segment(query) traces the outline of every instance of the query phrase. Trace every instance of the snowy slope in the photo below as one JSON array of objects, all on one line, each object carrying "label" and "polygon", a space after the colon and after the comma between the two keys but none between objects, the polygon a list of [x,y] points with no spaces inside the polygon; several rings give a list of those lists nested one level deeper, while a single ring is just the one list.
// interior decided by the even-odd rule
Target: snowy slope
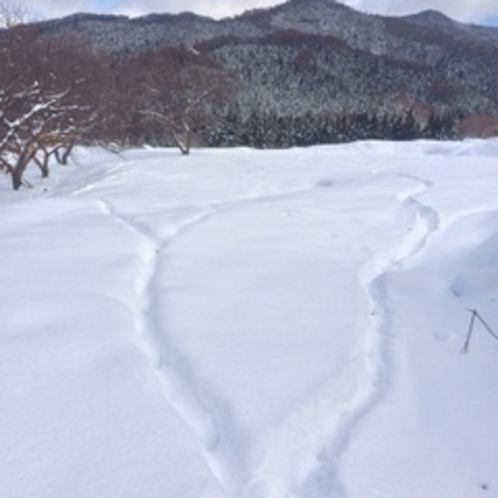
[{"label": "snowy slope", "polygon": [[498,294],[498,142],[468,141],[456,143],[364,143],[286,151],[200,150],[187,159],[167,150],[130,151],[120,157],[82,149],[76,163],[57,171],[48,182],[17,194],[1,189],[0,266],[0,497],[90,497],[399,498],[498,496],[498,342],[477,322],[468,354],[461,354],[471,315],[467,308],[476,309],[492,328],[498,329],[496,309]]}]

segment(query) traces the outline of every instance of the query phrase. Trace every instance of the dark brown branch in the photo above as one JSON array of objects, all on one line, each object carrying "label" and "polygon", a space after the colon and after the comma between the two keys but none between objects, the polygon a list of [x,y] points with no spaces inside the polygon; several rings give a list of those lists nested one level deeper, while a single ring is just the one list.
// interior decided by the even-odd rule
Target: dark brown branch
[{"label": "dark brown branch", "polygon": [[471,339],[475,324],[476,319],[482,324],[487,331],[494,339],[498,340],[498,334],[496,334],[482,317],[477,310],[473,309],[467,309],[471,313],[471,317],[469,327],[466,339],[461,351],[463,353],[467,353],[469,349]]}]

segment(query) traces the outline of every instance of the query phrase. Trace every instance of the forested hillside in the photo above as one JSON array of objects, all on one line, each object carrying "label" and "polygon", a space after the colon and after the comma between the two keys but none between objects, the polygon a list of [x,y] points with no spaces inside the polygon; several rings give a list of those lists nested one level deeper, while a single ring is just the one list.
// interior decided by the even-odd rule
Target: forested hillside
[{"label": "forested hillside", "polygon": [[[177,15],[155,14],[140,18],[81,14],[37,23],[9,22],[0,32],[0,103],[3,109],[0,124],[0,154],[2,169],[15,170],[6,157],[14,151],[24,162],[39,158],[42,141],[45,155],[72,148],[74,143],[98,142],[123,146],[145,144],[177,146],[186,154],[193,145],[275,147],[340,142],[366,138],[393,139],[435,138],[440,139],[498,135],[498,28],[464,25],[433,11],[398,18],[364,14],[332,0],[291,0],[272,8],[247,12],[240,16],[217,21],[189,13]],[[22,151],[21,142],[30,149]]]}]

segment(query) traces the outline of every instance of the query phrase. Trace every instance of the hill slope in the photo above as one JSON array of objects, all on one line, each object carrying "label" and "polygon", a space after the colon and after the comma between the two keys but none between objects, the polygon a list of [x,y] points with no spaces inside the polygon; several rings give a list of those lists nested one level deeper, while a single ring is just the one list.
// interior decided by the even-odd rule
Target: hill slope
[{"label": "hill slope", "polygon": [[[332,0],[291,0],[272,8],[250,11],[233,18],[215,20],[189,13],[176,15],[156,14],[134,19],[122,17],[81,14],[37,24],[37,28],[43,37],[71,36],[98,52],[110,54],[120,60],[134,59],[172,47],[191,53],[202,54],[237,81],[238,96],[229,108],[217,111],[239,127],[229,139],[220,131],[210,141],[244,143],[243,135],[251,135],[251,127],[275,129],[277,118],[285,119],[292,137],[304,132],[298,128],[326,129],[321,120],[366,113],[379,121],[384,116],[402,116],[411,111],[420,125],[424,125],[431,114],[450,116],[459,134],[498,134],[498,28],[468,25],[456,22],[435,11],[426,11],[413,16],[391,17],[364,14]],[[273,141],[285,143],[286,138],[274,136]],[[306,121],[296,124],[291,121],[297,118]],[[271,144],[272,137],[262,139]],[[375,137],[368,129],[364,134]],[[377,135],[387,134],[378,130]]]}]

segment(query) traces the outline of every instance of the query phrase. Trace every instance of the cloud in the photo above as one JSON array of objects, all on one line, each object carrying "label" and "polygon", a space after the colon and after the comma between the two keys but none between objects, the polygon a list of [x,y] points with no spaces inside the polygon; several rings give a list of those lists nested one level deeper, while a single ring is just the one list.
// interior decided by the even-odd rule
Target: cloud
[{"label": "cloud", "polygon": [[163,0],[149,0],[140,2],[135,0],[123,0],[119,9],[121,14],[128,11],[140,9],[142,15],[152,12],[172,12],[176,13],[188,11],[195,12],[199,14],[217,18],[232,16],[252,8],[267,7],[275,4],[275,0],[230,0],[226,1],[212,0],[171,0],[166,2]]},{"label": "cloud", "polygon": [[162,13],[167,12],[176,13],[189,11],[208,16],[218,18],[236,15],[253,8],[267,7],[279,3],[278,0],[227,0],[223,1],[217,0],[72,0],[64,2],[57,0],[21,0],[13,3],[23,5],[26,9],[30,18],[39,19],[45,19],[56,18],[78,12],[90,12],[128,15],[132,17],[154,13]]},{"label": "cloud", "polygon": [[273,0],[227,0],[223,1],[217,0],[171,0],[167,1],[161,0],[147,0],[142,2],[134,0],[124,0],[121,2],[120,13],[140,9],[141,15],[153,12],[171,12],[176,13],[188,11],[211,17],[218,18],[233,16],[254,8],[269,7],[280,2]]},{"label": "cloud", "polygon": [[437,10],[454,19],[466,22],[480,22],[498,16],[498,4],[497,0],[462,0],[458,1],[452,0],[405,0],[401,1],[397,0],[344,0],[344,3],[352,7],[366,12],[393,15],[403,15],[416,13],[428,9]]},{"label": "cloud", "polygon": [[28,14],[29,18],[33,18],[37,19],[42,18],[56,18],[71,12],[83,11],[87,8],[88,2],[84,0],[75,0],[70,3],[70,7],[66,2],[59,2],[56,0],[45,0],[42,2],[38,2],[35,0],[23,0],[18,4],[22,4],[25,8]]},{"label": "cloud", "polygon": [[[165,12],[176,13],[186,11],[190,11],[217,18],[232,16],[249,9],[267,7],[285,1],[283,0],[70,0],[62,2],[61,0],[11,0],[15,4],[23,4],[26,8],[30,17],[36,19],[61,17],[75,12],[90,12],[122,14],[134,17],[154,12],[160,13]],[[338,0],[345,4],[365,12],[392,15],[402,15],[415,13],[427,9],[438,10],[455,19],[466,22],[484,22],[491,23],[498,18],[498,4],[497,0],[351,0]]]}]

